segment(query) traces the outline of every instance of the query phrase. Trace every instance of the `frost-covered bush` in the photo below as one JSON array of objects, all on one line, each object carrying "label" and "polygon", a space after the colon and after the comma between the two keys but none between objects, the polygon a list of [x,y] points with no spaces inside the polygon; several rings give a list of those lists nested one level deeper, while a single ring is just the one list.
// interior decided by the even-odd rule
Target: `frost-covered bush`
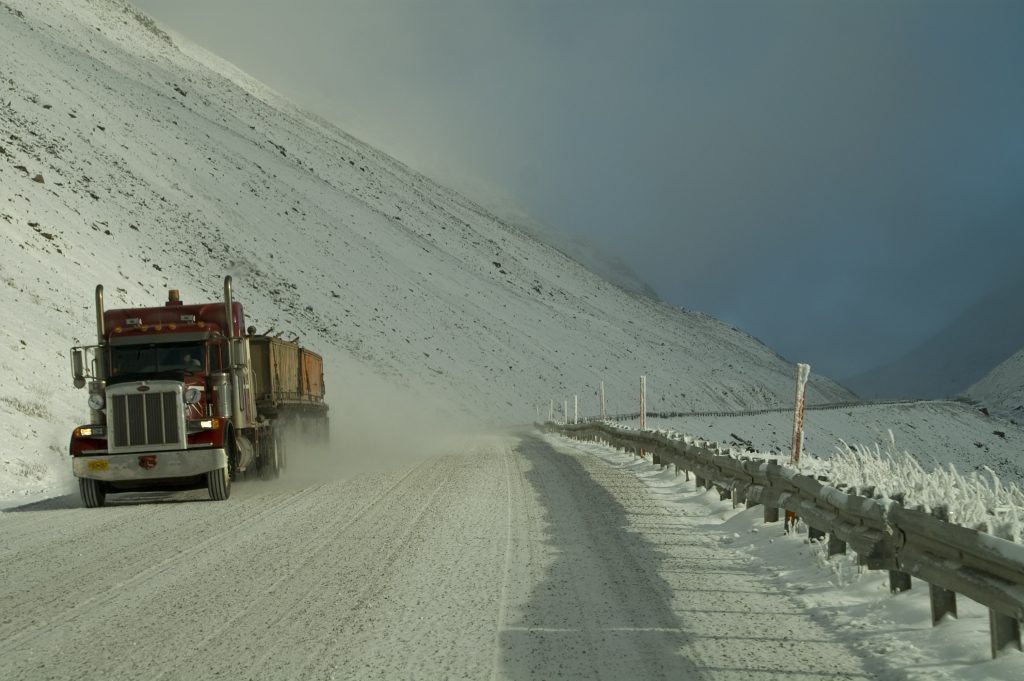
[{"label": "frost-covered bush", "polygon": [[852,446],[842,440],[830,462],[830,479],[856,487],[874,487],[876,493],[888,498],[903,492],[903,506],[910,508],[921,507],[926,513],[939,506],[947,507],[950,522],[977,529],[1017,541],[1022,537],[1020,521],[1024,516],[1024,493],[1015,483],[1003,484],[993,470],[986,467],[980,472],[960,473],[953,465],[927,470],[908,452],[898,450],[890,431],[890,439],[884,450],[877,443],[874,447]]}]

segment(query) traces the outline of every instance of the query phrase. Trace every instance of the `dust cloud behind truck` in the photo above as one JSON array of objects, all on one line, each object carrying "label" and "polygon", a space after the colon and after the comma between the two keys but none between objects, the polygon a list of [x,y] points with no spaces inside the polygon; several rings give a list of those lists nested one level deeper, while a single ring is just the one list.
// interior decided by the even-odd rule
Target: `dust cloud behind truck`
[{"label": "dust cloud behind truck", "polygon": [[243,305],[233,300],[231,277],[225,277],[223,302],[185,305],[173,289],[163,307],[104,310],[103,286],[96,288],[97,344],[71,349],[72,376],[76,387],[88,387],[90,420],[73,431],[70,447],[74,475],[78,478],[83,503],[88,507],[102,506],[109,493],[206,488],[215,501],[229,498],[232,481],[254,472],[264,479],[276,478],[287,462],[287,450],[297,442],[327,439],[328,423],[322,357],[293,341],[255,333],[255,327],[246,328]]}]

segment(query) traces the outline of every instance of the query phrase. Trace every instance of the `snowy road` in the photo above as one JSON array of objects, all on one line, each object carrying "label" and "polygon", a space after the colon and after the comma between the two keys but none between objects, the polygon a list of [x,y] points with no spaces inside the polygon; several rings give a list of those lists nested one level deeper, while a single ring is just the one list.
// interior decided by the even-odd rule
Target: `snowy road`
[{"label": "snowy road", "polygon": [[4,679],[397,679],[772,679],[869,678],[854,655],[744,563],[665,509],[635,477],[596,458],[557,449],[536,435],[519,435],[476,440],[474,446],[409,467],[308,486],[256,483],[238,485],[228,503],[200,501],[201,495],[135,500],[98,510],[72,509],[66,499],[0,514],[0,677]]}]

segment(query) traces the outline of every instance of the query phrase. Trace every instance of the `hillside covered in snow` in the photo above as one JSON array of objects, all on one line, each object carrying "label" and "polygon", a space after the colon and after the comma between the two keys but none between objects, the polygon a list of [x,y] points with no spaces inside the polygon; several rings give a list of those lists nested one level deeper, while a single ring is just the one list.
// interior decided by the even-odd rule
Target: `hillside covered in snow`
[{"label": "hillside covered in snow", "polygon": [[1009,417],[1018,423],[1024,423],[1024,348],[1001,363],[980,380],[970,387],[964,394],[996,413]]},{"label": "hillside covered in snow", "polygon": [[[400,418],[459,427],[532,421],[539,406],[579,395],[591,413],[599,381],[606,382],[612,412],[634,408],[639,374],[649,374],[651,408],[724,409],[781,406],[792,401],[793,367],[754,339],[708,316],[681,310],[617,287],[471,202],[289,103],[208,52],[168,34],[128,4],[117,0],[1,1],[0,9],[0,250],[0,308],[8,321],[0,330],[0,371],[6,390],[0,398],[0,494],[53,484],[53,470],[64,471],[68,432],[86,416],[85,395],[69,385],[68,347],[94,342],[93,287],[105,284],[108,308],[161,304],[168,288],[180,288],[185,303],[219,299],[223,275],[234,275],[236,299],[245,305],[250,325],[293,333],[324,356],[333,427],[343,433]],[[833,382],[816,377],[810,388],[811,402],[839,402],[852,396]]]},{"label": "hillside covered in snow", "polygon": [[1024,272],[1017,272],[1008,282],[983,296],[944,327],[917,347],[893,361],[857,375],[841,379],[843,384],[865,399],[942,399],[961,394],[1024,345],[1024,299],[1020,294],[1024,281]]}]

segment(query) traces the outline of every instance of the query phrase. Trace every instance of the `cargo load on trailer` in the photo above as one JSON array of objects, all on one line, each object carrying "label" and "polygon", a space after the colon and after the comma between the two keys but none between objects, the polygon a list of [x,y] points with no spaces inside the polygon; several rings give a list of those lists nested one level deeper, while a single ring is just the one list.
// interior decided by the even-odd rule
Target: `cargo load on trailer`
[{"label": "cargo load on trailer", "polygon": [[102,506],[108,493],[206,488],[215,501],[229,498],[232,480],[256,471],[264,479],[276,478],[286,463],[286,445],[298,438],[324,440],[329,432],[322,357],[291,340],[256,334],[253,326],[246,330],[243,306],[233,300],[231,276],[224,279],[224,301],[186,305],[173,289],[161,307],[104,310],[103,286],[96,287],[97,344],[71,349],[72,372],[75,387],[88,387],[90,420],[73,431],[69,452],[85,506]]}]

